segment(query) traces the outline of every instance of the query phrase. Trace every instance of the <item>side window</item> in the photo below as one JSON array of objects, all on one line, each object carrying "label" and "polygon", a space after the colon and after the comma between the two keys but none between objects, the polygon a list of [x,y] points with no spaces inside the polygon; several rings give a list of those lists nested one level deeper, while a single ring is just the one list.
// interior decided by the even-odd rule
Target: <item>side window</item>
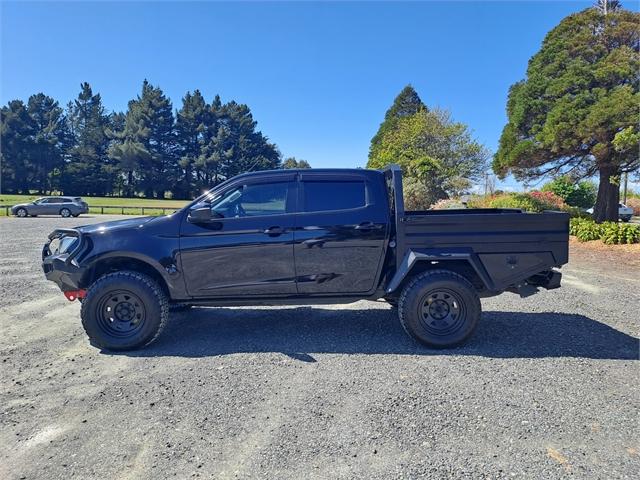
[{"label": "side window", "polygon": [[362,207],[366,205],[366,190],[364,181],[303,181],[304,199],[304,211],[311,212],[352,209]]},{"label": "side window", "polygon": [[252,184],[238,186],[238,187],[224,193],[221,197],[215,198],[211,201],[211,207],[213,215],[221,218],[233,218],[282,214],[286,213],[287,198],[289,189],[287,181],[278,183]]}]

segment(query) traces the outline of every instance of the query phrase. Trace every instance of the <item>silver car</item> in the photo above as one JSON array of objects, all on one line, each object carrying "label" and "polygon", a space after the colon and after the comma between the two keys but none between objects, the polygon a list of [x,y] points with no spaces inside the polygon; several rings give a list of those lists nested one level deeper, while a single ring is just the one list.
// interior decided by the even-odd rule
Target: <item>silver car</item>
[{"label": "silver car", "polygon": [[28,203],[14,205],[11,209],[12,214],[18,217],[22,217],[42,215],[59,215],[63,217],[76,217],[83,213],[88,213],[89,209],[88,204],[79,197],[43,197]]}]

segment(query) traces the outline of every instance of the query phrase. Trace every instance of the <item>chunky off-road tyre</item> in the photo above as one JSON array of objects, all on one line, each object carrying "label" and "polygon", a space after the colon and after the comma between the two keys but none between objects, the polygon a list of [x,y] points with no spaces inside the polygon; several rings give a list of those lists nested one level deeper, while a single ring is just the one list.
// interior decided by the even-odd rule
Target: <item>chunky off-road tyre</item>
[{"label": "chunky off-road tyre", "polygon": [[62,208],[60,211],[60,215],[65,218],[68,218],[72,216],[70,209],[66,208]]},{"label": "chunky off-road tyre", "polygon": [[16,212],[16,216],[22,218],[24,218],[28,216],[28,213],[26,209],[24,208],[19,208]]},{"label": "chunky off-road tyre", "polygon": [[477,292],[471,283],[463,277],[453,272],[446,270],[433,270],[421,274],[412,279],[404,288],[400,297],[398,309],[400,322],[407,333],[417,341],[432,348],[445,348],[459,345],[469,338],[475,330],[481,314],[481,305]]},{"label": "chunky off-road tyre", "polygon": [[82,323],[92,345],[102,349],[116,351],[140,348],[152,343],[160,334],[166,323],[168,316],[168,303],[166,295],[158,284],[151,278],[141,273],[130,271],[123,271],[108,274],[98,279],[88,290],[81,307]]}]

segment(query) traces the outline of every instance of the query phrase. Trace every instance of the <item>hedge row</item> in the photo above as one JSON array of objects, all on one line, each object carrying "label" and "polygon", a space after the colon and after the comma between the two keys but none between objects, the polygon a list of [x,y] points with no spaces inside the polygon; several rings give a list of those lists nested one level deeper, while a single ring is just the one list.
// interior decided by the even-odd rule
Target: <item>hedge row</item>
[{"label": "hedge row", "polygon": [[606,222],[599,224],[590,219],[582,218],[572,218],[570,221],[570,234],[575,236],[580,241],[602,240],[606,244],[627,244],[640,243],[640,225],[614,222]]}]

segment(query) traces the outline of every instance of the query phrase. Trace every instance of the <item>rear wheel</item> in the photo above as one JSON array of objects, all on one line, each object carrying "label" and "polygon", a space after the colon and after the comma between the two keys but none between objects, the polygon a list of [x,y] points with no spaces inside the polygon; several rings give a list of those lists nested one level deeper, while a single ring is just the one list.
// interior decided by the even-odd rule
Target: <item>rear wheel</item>
[{"label": "rear wheel", "polygon": [[434,270],[419,275],[409,282],[403,291],[399,301],[399,316],[402,326],[409,335],[421,343],[434,348],[443,348],[455,346],[463,342],[471,336],[477,325],[481,311],[481,305],[477,292],[471,283],[463,277],[453,272],[445,270]]},{"label": "rear wheel", "polygon": [[24,218],[28,216],[28,213],[26,209],[24,208],[19,208],[16,212],[16,216],[22,218]]},{"label": "rear wheel", "polygon": [[67,218],[71,216],[71,212],[68,208],[64,208],[60,210],[60,215],[65,218]]},{"label": "rear wheel", "polygon": [[96,281],[88,290],[81,307],[82,324],[93,346],[108,350],[127,350],[142,347],[151,343],[160,335],[168,316],[168,305],[166,296],[158,284],[148,276],[136,272],[124,271],[105,275]]}]

